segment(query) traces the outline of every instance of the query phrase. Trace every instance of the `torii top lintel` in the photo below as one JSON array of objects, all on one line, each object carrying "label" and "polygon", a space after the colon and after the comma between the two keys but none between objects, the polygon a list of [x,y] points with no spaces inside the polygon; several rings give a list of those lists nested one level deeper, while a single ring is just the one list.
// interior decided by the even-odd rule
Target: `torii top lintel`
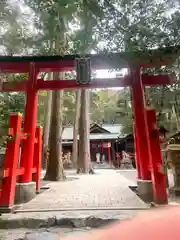
[{"label": "torii top lintel", "polygon": [[[155,67],[165,65],[174,60],[179,56],[180,52],[180,46],[171,46],[169,47],[156,49],[154,50],[149,50],[145,52],[141,51],[127,52],[116,53],[102,54],[95,54],[87,55],[91,60],[92,69],[117,69],[128,68],[133,66],[151,67]],[[36,67],[39,71],[48,72],[58,70],[69,71],[74,69],[75,65],[75,59],[81,56],[78,55],[67,55],[63,56],[0,56],[0,72],[18,73],[23,72],[28,72],[30,63],[34,62]]]}]

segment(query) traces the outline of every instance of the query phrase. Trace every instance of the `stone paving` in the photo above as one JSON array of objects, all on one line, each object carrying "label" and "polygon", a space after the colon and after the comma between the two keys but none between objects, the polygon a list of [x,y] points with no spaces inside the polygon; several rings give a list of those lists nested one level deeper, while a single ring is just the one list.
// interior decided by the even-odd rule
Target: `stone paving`
[{"label": "stone paving", "polygon": [[75,229],[71,228],[60,228],[52,227],[54,228],[44,229],[38,229],[40,230],[35,229],[30,231],[29,229],[19,229],[9,230],[3,231],[5,230],[0,230],[0,239],[3,240],[49,240],[66,239],[66,237],[72,237],[70,236],[76,237],[78,236],[79,237],[91,235],[92,229],[88,228]]},{"label": "stone paving", "polygon": [[[137,184],[136,170],[116,170],[117,173],[123,176],[128,179],[128,180],[132,182],[132,184]],[[168,172],[169,185],[171,188],[174,184],[174,182],[172,172],[170,169]]]},{"label": "stone paving", "polygon": [[[130,181],[132,182],[132,185],[136,185],[137,180],[136,177],[136,170],[116,170],[118,174],[122,175]],[[168,198],[169,204],[174,204],[172,205],[180,204],[180,196],[176,196],[169,191],[169,195]],[[174,182],[173,175],[171,170],[169,170],[168,173],[169,186],[171,189],[174,185]]]},{"label": "stone paving", "polygon": [[[74,171],[70,170],[67,171],[67,181],[63,182],[54,182],[48,183],[49,189],[40,194],[34,199],[27,203],[20,206],[19,210],[38,209],[49,209],[50,212],[39,212],[23,213],[2,215],[0,223],[0,239],[5,240],[14,240],[18,239],[35,240],[56,239],[57,236],[79,236],[91,234],[91,229],[95,227],[112,222],[112,220],[122,220],[131,218],[137,215],[143,209],[147,209],[148,207],[128,186],[136,185],[134,178],[134,172],[129,172],[110,170],[96,170],[96,174],[92,175],[76,175]],[[71,211],[52,211],[50,210],[60,209],[66,210],[71,209]],[[94,210],[85,211],[84,209],[93,208]],[[130,209],[128,210],[123,208],[136,208],[134,210]],[[103,210],[98,210],[98,208],[106,208]],[[121,211],[117,209],[122,207]],[[1,228],[8,229],[10,230],[4,230]],[[112,208],[117,208],[115,211]],[[80,209],[77,212],[76,209]]]},{"label": "stone paving", "polygon": [[[20,209],[49,209],[72,208],[76,209],[89,208],[95,208],[128,207],[144,207],[145,203],[134,193],[130,190],[128,186],[134,184],[133,182],[125,177],[121,174],[119,174],[114,170],[96,170],[96,174],[92,175],[80,175],[76,178],[74,180],[62,182],[54,182],[47,184],[50,188],[41,194],[37,195],[37,197],[31,201],[21,206]],[[73,172],[71,172],[71,173],[73,177]]]},{"label": "stone paving", "polygon": [[[94,227],[98,228],[109,223],[113,220],[122,220],[132,218],[143,211],[141,210],[149,207],[137,197],[135,193],[130,190],[128,186],[136,186],[136,170],[96,170],[96,175],[81,175],[77,176],[74,171],[68,169],[67,174],[68,180],[64,182],[58,182],[48,183],[49,189],[43,192],[30,202],[20,206],[20,210],[37,209],[47,209],[51,210],[60,209],[66,210],[71,208],[71,211],[60,211],[40,212],[9,214],[1,216],[0,227],[0,239],[5,240],[17,240],[21,239],[26,240],[46,240],[44,239],[52,240],[63,237],[76,237],[90,235]],[[169,178],[170,186],[173,186],[173,180],[171,172],[169,172]],[[128,210],[122,208],[139,208],[135,210]],[[84,211],[87,208],[94,208],[94,210]],[[104,208],[107,210],[98,210],[98,208]],[[117,208],[115,211],[111,209],[111,208]],[[179,202],[177,198],[174,201]],[[117,209],[122,207],[121,211]],[[78,208],[78,211],[74,210]]]}]

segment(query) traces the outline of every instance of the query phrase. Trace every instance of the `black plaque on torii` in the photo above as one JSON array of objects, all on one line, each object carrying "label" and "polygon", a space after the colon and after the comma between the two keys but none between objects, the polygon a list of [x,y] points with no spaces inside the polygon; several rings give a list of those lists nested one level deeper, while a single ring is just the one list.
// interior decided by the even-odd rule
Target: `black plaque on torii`
[{"label": "black plaque on torii", "polygon": [[75,62],[76,70],[76,80],[78,84],[90,84],[91,82],[91,63],[90,58],[76,58]]}]

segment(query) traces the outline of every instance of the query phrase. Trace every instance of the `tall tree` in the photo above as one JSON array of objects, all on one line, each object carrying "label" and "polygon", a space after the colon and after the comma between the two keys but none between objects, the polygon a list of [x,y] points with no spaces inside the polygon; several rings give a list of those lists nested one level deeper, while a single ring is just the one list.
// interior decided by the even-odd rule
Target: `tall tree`
[{"label": "tall tree", "polygon": [[[102,18],[102,13],[101,6],[98,1],[79,1],[79,8],[76,16],[80,23],[80,29],[76,32],[74,40],[74,52],[78,53],[82,57],[89,53],[97,43],[97,39],[93,37],[95,37],[95,28],[97,24],[98,19]],[[89,109],[89,90],[87,89],[85,90],[81,90],[81,96],[80,100],[81,104],[80,110],[79,127],[79,149],[80,147],[77,162],[77,173],[81,172],[86,173],[92,172],[91,164],[90,163],[91,159],[90,154],[89,138],[90,130],[90,121],[89,116],[90,118]],[[73,140],[74,144],[73,153],[73,157],[78,155],[76,151],[77,149],[77,139],[75,139],[77,132],[78,123],[77,122],[78,116],[76,115],[75,123],[74,136]],[[79,114],[78,110],[76,112],[78,115]]]},{"label": "tall tree", "polygon": [[[51,122],[50,129],[49,148],[50,152],[49,159],[47,167],[46,175],[45,176],[45,180],[56,181],[63,180],[66,178],[64,173],[62,157],[62,141],[63,121],[63,116],[62,112],[63,106],[63,91],[54,91],[52,95],[52,102],[53,108],[52,106]],[[62,79],[63,74],[56,73],[54,73],[53,76],[53,80]]]},{"label": "tall tree", "polygon": [[77,90],[76,93],[76,108],[74,120],[73,135],[73,145],[72,158],[73,166],[76,167],[78,158],[78,141],[79,125],[80,112],[81,102],[81,90]]},{"label": "tall tree", "polygon": [[89,119],[89,91],[88,89],[85,89],[81,90],[81,105],[80,109],[79,128],[79,155],[77,163],[77,173],[88,173],[92,172],[91,163],[89,141],[90,122]]},{"label": "tall tree", "polygon": [[45,119],[44,122],[44,133],[43,142],[44,148],[48,148],[49,140],[50,124],[51,117],[52,97],[52,91],[48,91],[46,99],[46,103],[45,106],[46,110],[46,114],[44,114]]},{"label": "tall tree", "polygon": [[[52,105],[52,91],[48,91],[46,99],[45,107],[46,109],[46,114],[44,114],[44,126],[43,131],[44,129],[43,134],[43,166],[45,169],[46,165],[47,158],[44,157],[47,156],[49,149],[49,141],[50,127],[51,121]],[[51,73],[50,73],[48,74],[49,78],[50,80],[52,75]]]},{"label": "tall tree", "polygon": [[[37,0],[38,1],[27,0],[28,5],[34,10],[35,15],[34,19],[36,26],[39,29],[40,35],[38,42],[39,43],[41,39],[40,48],[45,50],[46,54],[64,55],[67,51],[67,43],[68,24],[71,17],[72,20],[72,14],[74,13],[75,5],[70,1],[66,1],[66,2],[59,0],[58,1],[54,0],[50,2],[49,1]],[[54,91],[52,95],[52,111],[51,118],[50,137],[49,142],[50,152],[47,170],[45,177],[45,179],[57,181],[65,178],[63,167],[62,158],[62,140],[63,106],[63,91]],[[53,80],[59,80],[59,73],[53,73]],[[54,48],[47,48],[49,42],[54,42]],[[43,11],[39,10],[43,8]]]},{"label": "tall tree", "polygon": [[[82,89],[81,92],[81,102],[79,124],[79,152],[77,164],[77,173],[94,173],[93,168],[92,170],[90,151],[90,103],[89,105],[90,98],[90,94],[89,89]],[[89,51],[93,49],[97,43],[97,39],[95,38],[94,37],[94,31],[93,29],[96,25],[99,17],[101,18],[102,15],[101,8],[96,1],[96,11],[93,10],[86,5],[84,4],[82,8],[83,12],[81,17],[81,21],[82,25],[85,28],[81,32],[82,39],[81,40],[81,51],[80,53],[82,56],[88,53],[89,53]]]}]

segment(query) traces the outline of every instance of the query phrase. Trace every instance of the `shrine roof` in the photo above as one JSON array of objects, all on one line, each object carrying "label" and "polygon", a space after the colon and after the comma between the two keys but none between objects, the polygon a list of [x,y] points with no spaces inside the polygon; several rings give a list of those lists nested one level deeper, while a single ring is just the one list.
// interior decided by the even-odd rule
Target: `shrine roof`
[{"label": "shrine roof", "polygon": [[[118,139],[119,135],[120,134],[112,133],[108,134],[104,133],[106,134],[90,134],[90,140],[114,140]],[[72,136],[71,138],[67,138],[67,136],[63,136],[63,137],[62,139],[66,141],[64,141],[63,142],[67,144],[70,143],[72,143],[72,141],[68,142],[70,141],[67,141],[68,140],[72,140]],[[77,138],[79,139],[79,134]],[[123,137],[122,135],[121,138]]]},{"label": "shrine roof", "polygon": [[62,138],[64,140],[72,140],[73,138],[73,127],[71,126],[67,126],[69,127],[65,127],[63,131]]},{"label": "shrine roof", "polygon": [[119,134],[115,133],[105,134],[107,133],[103,134],[90,134],[90,140],[114,140],[118,138],[119,136]]},{"label": "shrine roof", "polygon": [[[149,64],[154,66],[166,64],[173,59],[176,59],[180,52],[180,46],[170,46],[169,47],[143,51],[122,52],[120,53],[105,53],[85,55],[91,59],[92,67],[97,68],[101,67],[102,68],[127,68],[130,64],[139,65],[143,64],[144,66]],[[7,63],[20,63],[29,64],[30,62],[41,63],[38,67],[42,69],[45,68],[42,63],[46,64],[47,68],[47,63],[64,62],[73,62],[77,58],[81,56],[77,55],[65,55],[63,56],[0,56],[0,68],[4,68],[2,64]],[[13,68],[13,65],[10,66]]]},{"label": "shrine roof", "polygon": [[120,124],[102,124],[101,127],[105,129],[111,133],[115,133],[120,134],[122,129],[122,125]]},{"label": "shrine roof", "polygon": [[[90,140],[101,140],[112,139],[116,139],[125,137],[121,132],[122,126],[119,124],[102,124],[101,127],[102,128],[108,131],[107,133],[90,133]],[[73,140],[73,127],[71,126],[69,126],[64,128],[62,139],[65,141],[69,140]]]}]

